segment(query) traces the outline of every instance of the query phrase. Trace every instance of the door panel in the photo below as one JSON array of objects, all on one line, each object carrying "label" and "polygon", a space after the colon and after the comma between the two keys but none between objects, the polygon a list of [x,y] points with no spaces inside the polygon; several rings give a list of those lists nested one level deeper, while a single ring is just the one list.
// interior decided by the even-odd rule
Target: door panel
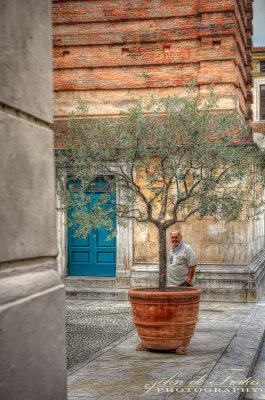
[{"label": "door panel", "polygon": [[98,252],[97,253],[97,263],[114,263],[115,261],[115,253]]},{"label": "door panel", "polygon": [[[93,273],[93,268],[92,251],[91,253],[92,245],[92,239],[90,233],[85,239],[76,237],[74,235],[74,231],[75,231],[74,227],[69,227],[68,232],[68,271],[69,275],[73,276],[77,275],[78,276],[88,276]],[[69,217],[71,217],[71,209],[69,212]]]},{"label": "door panel", "polygon": [[[84,239],[80,239],[74,236],[75,227],[69,227],[68,232],[68,274],[74,276],[116,276],[116,236],[110,240],[105,240],[109,232],[103,229],[93,231]],[[94,200],[95,204],[101,192],[106,191],[106,183],[102,180],[99,179],[98,185],[100,190],[102,185],[102,191],[93,193]],[[116,222],[114,219],[114,229],[116,229]],[[71,209],[69,212],[69,217],[71,217]],[[72,182],[71,185],[75,185]],[[76,184],[76,185],[78,189],[78,184]]]},{"label": "door panel", "polygon": [[89,236],[86,238],[85,239],[76,237],[74,236],[72,236],[72,246],[80,247],[84,247],[89,246]]},{"label": "door panel", "polygon": [[95,265],[95,271],[96,275],[101,276],[115,276],[116,264],[116,236],[110,240],[105,240],[109,232],[101,229],[95,232],[96,237],[94,243]]},{"label": "door panel", "polygon": [[96,246],[100,248],[101,247],[106,247],[104,248],[110,247],[114,247],[116,244],[116,239],[115,237],[110,240],[106,240],[108,233],[107,231],[103,230],[98,230],[96,236]]},{"label": "door panel", "polygon": [[72,255],[72,261],[75,262],[89,262],[89,253],[87,252],[73,252]]}]

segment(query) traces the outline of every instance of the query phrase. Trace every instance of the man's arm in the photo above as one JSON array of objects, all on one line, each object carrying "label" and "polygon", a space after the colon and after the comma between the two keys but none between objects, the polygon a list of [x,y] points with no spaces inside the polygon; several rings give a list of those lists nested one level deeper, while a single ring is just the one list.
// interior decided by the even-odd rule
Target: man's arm
[{"label": "man's arm", "polygon": [[189,272],[188,276],[186,280],[186,281],[190,286],[192,283],[192,281],[194,277],[196,269],[196,265],[189,267]]}]

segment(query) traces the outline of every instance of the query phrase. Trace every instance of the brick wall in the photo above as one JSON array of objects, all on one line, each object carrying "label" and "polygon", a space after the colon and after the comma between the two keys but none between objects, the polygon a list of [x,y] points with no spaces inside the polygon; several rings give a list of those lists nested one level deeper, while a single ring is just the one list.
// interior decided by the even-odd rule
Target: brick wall
[{"label": "brick wall", "polygon": [[[127,107],[134,98],[141,96],[146,100],[153,92],[158,98],[175,93],[179,94],[183,93],[183,82],[190,83],[194,78],[199,92],[206,93],[209,85],[214,82],[217,92],[221,95],[220,108],[232,109],[238,105],[242,112],[251,105],[251,66],[252,2],[244,0],[169,0],[132,1],[128,0],[78,0],[66,1],[53,1],[54,79],[54,116],[58,126],[62,126],[59,122],[66,119],[70,110],[74,108],[78,96],[90,101],[90,116],[105,115],[117,116],[119,110]],[[59,130],[56,139],[56,147],[62,146],[63,131]]]},{"label": "brick wall", "polygon": [[261,121],[263,122],[256,122],[252,124],[253,128],[253,131],[259,133],[265,134],[265,122]]}]

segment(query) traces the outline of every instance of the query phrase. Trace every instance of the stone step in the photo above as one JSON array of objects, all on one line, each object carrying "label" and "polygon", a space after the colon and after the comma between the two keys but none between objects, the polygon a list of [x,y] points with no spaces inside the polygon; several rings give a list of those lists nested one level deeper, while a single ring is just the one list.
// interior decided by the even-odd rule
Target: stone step
[{"label": "stone step", "polygon": [[193,285],[202,289],[209,289],[207,288],[216,289],[233,289],[231,290],[238,289],[244,289],[249,287],[250,282],[246,280],[228,280],[226,276],[225,278],[227,279],[209,279],[197,278],[196,276],[195,284]]},{"label": "stone step", "polygon": [[104,277],[86,277],[80,276],[70,277],[69,276],[64,278],[64,283],[66,287],[87,288],[111,288],[128,289],[130,286],[130,282],[129,278]]},{"label": "stone step", "polygon": [[258,295],[257,291],[253,290],[236,289],[220,288],[203,288],[198,285],[196,287],[200,287],[202,291],[200,298],[201,301],[210,301],[227,302],[231,303],[236,302],[240,302],[244,303],[249,302],[258,302]]},{"label": "stone step", "polygon": [[97,300],[101,299],[106,300],[127,300],[129,299],[128,294],[128,289],[104,288],[85,288],[69,287],[65,287],[66,295],[66,299],[87,300]]}]

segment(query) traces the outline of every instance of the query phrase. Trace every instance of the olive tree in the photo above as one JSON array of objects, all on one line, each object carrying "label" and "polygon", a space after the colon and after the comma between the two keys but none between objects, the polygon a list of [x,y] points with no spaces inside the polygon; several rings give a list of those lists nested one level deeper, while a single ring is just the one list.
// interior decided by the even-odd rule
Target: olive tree
[{"label": "olive tree", "polygon": [[[104,228],[113,234],[114,217],[118,224],[125,225],[130,218],[139,223],[153,224],[158,228],[159,244],[159,291],[166,291],[166,231],[174,224],[187,221],[191,216],[201,219],[206,216],[212,216],[215,220],[234,221],[242,215],[246,218],[256,218],[263,210],[264,171],[263,167],[264,153],[251,142],[251,130],[245,123],[244,117],[235,110],[231,112],[219,111],[218,106],[218,98],[212,89],[207,100],[202,101],[195,93],[193,88],[188,88],[188,95],[182,98],[175,96],[159,99],[151,98],[148,105],[143,105],[143,101],[139,98],[127,112],[121,112],[118,118],[99,117],[95,118],[88,117],[88,103],[80,101],[76,111],[71,114],[69,120],[69,133],[65,149],[58,154],[57,165],[59,170],[67,171],[66,175],[71,182],[80,182],[80,190],[76,193],[71,185],[66,185],[62,179],[58,189],[65,208],[73,208],[71,224],[76,226],[75,234],[80,237],[85,237],[91,229]],[[109,190],[97,195],[97,202],[93,201],[93,183],[98,175],[104,175],[108,181]],[[118,187],[121,194],[117,200],[114,189]]]}]

